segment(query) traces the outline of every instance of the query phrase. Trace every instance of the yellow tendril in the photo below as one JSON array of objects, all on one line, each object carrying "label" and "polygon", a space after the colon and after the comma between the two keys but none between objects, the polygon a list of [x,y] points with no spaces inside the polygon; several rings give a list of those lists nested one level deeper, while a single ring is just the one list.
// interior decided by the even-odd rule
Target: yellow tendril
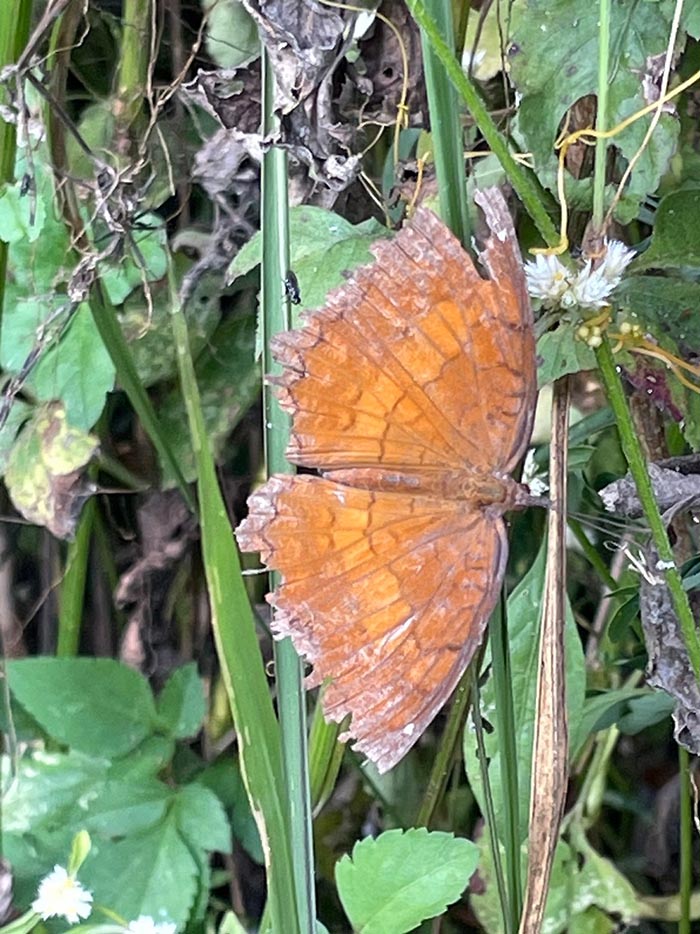
[{"label": "yellow tendril", "polygon": [[[559,152],[557,178],[557,190],[561,207],[560,232],[560,243],[553,247],[541,248],[534,248],[529,251],[534,254],[559,255],[567,250],[569,243],[566,231],[568,222],[568,207],[565,194],[565,159],[569,148],[578,141],[590,146],[598,139],[610,139],[617,135],[638,120],[655,111],[660,112],[663,105],[680,94],[700,79],[700,69],[672,90],[667,92],[656,101],[648,105],[621,121],[613,128],[606,130],[597,130],[593,128],[584,128],[567,133],[569,117],[567,112],[567,124],[555,143],[555,147]],[[606,218],[606,223],[610,216],[610,209]],[[619,190],[615,200],[619,199]]]}]

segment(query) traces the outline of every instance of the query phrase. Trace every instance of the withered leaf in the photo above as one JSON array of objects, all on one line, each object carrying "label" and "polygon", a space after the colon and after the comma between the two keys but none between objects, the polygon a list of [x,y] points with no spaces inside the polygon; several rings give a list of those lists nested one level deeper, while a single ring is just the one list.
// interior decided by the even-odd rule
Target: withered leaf
[{"label": "withered leaf", "polygon": [[29,521],[47,527],[57,538],[68,539],[73,537],[82,506],[91,494],[91,486],[84,476],[84,469],[98,448],[98,443],[95,437],[68,424],[62,403],[53,402],[40,407],[32,418],[23,428],[10,454],[5,480],[10,497],[17,510]]}]

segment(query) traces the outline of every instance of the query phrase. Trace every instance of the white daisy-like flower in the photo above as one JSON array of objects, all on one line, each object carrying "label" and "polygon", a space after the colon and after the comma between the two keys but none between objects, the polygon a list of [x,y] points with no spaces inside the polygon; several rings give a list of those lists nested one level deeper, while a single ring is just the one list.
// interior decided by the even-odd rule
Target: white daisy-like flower
[{"label": "white daisy-like flower", "polygon": [[538,254],[534,261],[525,262],[525,270],[528,292],[534,298],[540,300],[545,307],[560,307],[566,309],[576,307],[596,309],[607,304],[609,296],[619,284],[625,269],[637,253],[619,240],[605,241],[606,254],[594,270],[590,259],[578,272],[573,272],[562,264],[558,257],[552,254]]},{"label": "white daisy-like flower", "polygon": [[129,923],[126,929],[131,934],[175,934],[176,928],[176,924],[169,922],[155,922],[152,916],[143,915]]},{"label": "white daisy-like flower", "polygon": [[87,919],[91,913],[93,895],[60,865],[56,865],[53,870],[41,881],[36,898],[32,904],[32,909],[45,920],[49,918],[63,916],[69,923],[76,924],[82,919]]},{"label": "white daisy-like flower", "polygon": [[607,304],[609,296],[616,284],[610,281],[605,275],[602,265],[593,270],[589,260],[576,276],[571,288],[573,303],[583,308],[598,308]]},{"label": "white daisy-like flower", "polygon": [[626,268],[629,264],[637,255],[635,250],[627,246],[622,242],[618,240],[605,240],[606,253],[599,268],[603,270],[603,274],[609,282],[614,283],[614,288],[618,285]]},{"label": "white daisy-like flower", "polygon": [[561,262],[558,257],[552,254],[538,254],[534,261],[525,262],[525,270],[528,292],[534,298],[540,299],[545,305],[554,306],[562,304],[562,299],[570,287],[571,273]]}]

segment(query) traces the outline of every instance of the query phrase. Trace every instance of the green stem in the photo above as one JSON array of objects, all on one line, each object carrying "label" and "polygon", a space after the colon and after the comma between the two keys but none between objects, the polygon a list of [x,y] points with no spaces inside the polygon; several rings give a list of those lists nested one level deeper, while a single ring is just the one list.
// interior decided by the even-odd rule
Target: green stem
[{"label": "green stem", "polygon": [[91,497],[81,514],[75,539],[69,546],[66,561],[66,567],[60,589],[58,628],[58,637],[56,653],[57,657],[73,657],[78,654],[85,596],[85,586],[92,533],[94,523],[96,504],[95,498]]},{"label": "green stem", "polygon": [[679,783],[680,807],[679,811],[680,831],[680,915],[678,930],[679,934],[690,934],[691,928],[690,922],[691,912],[693,845],[694,829],[691,810],[691,784],[689,755],[687,749],[679,745],[678,749],[679,769]]},{"label": "green stem", "polygon": [[[457,747],[461,737],[464,724],[469,710],[471,698],[470,690],[471,676],[470,665],[457,686],[446,724],[431,771],[427,787],[414,825],[429,827],[439,804],[444,794]],[[478,668],[482,653],[478,653],[477,659],[470,663]]]},{"label": "green stem", "polygon": [[471,693],[473,698],[472,711],[474,722],[479,764],[484,794],[486,824],[492,855],[496,885],[501,911],[504,934],[513,934],[517,927],[513,927],[512,915],[503,872],[494,805],[489,778],[488,760],[485,747],[483,722],[481,718],[480,696],[478,684],[478,674],[476,666],[470,666],[471,678]]},{"label": "green stem", "polygon": [[118,137],[126,134],[142,113],[143,102],[147,91],[149,61],[151,52],[149,40],[151,31],[152,5],[153,0],[124,0],[122,18],[122,38],[116,85],[117,89],[117,101],[115,112]]},{"label": "green stem", "polygon": [[[29,37],[32,9],[32,0],[14,0],[10,2],[0,2],[0,69],[17,61]],[[13,124],[0,120],[0,190],[4,184],[13,182],[16,156],[16,128]],[[7,270],[8,244],[0,240],[0,321],[1,323]]]},{"label": "green stem", "polygon": [[584,554],[588,561],[597,572],[600,578],[610,590],[615,590],[618,585],[615,579],[610,573],[608,568],[586,535],[580,522],[573,518],[569,517],[567,521],[570,530],[581,547]]},{"label": "green stem", "polygon": [[[596,129],[600,131],[607,131],[609,57],[610,35],[610,0],[599,0],[599,33],[598,50],[599,56]],[[593,220],[596,226],[601,226],[605,210],[604,198],[605,194],[605,182],[607,147],[607,139],[597,138],[595,148],[594,180],[593,201]]]},{"label": "green stem", "polygon": [[506,138],[501,134],[476,90],[465,74],[454,54],[443,38],[435,21],[427,12],[423,0],[405,0],[413,17],[418,24],[453,85],[466,104],[480,131],[491,150],[496,155],[525,208],[547,244],[554,245],[559,242],[559,233],[543,206],[546,197],[532,175],[521,167],[510,152]]},{"label": "green stem", "polygon": [[189,336],[172,261],[168,269],[172,324],[182,389],[197,469],[197,487],[200,510],[202,556],[210,603],[214,638],[236,730],[241,767],[247,792],[263,843],[267,873],[269,914],[272,930],[300,934],[292,863],[287,802],[283,794],[284,782],[279,725],[275,717],[259,647],[254,618],[242,578],[238,553],[220,489],[203,415],[189,343]]},{"label": "green stem", "polygon": [[489,639],[492,657],[492,673],[495,697],[495,724],[501,750],[502,797],[503,803],[503,840],[505,851],[506,875],[511,923],[513,931],[518,929],[522,907],[522,886],[520,856],[520,824],[518,782],[518,765],[516,743],[516,732],[512,690],[512,675],[509,649],[506,600],[502,591],[499,604],[489,620]]},{"label": "green stem", "polygon": [[661,568],[652,568],[652,573],[662,568],[674,608],[680,623],[682,635],[695,676],[700,680],[700,642],[693,617],[663,521],[653,491],[645,459],[633,425],[631,416],[609,344],[606,338],[596,353],[597,360],[606,394],[616,418],[622,449],[636,486],[644,514],[650,530]]},{"label": "green stem", "polygon": [[[306,706],[302,664],[291,642],[288,638],[275,643],[275,671],[278,690],[278,707],[281,727],[283,759],[290,819],[290,836],[300,930],[312,934],[315,929],[315,902],[312,815],[308,761]],[[261,319],[264,371],[269,374],[279,370],[270,352],[270,339],[277,333],[290,327],[289,301],[285,293],[284,281],[289,267],[289,227],[287,185],[287,157],[283,150],[272,146],[263,156],[262,173],[262,236]],[[289,432],[289,420],[269,388],[264,387],[264,398],[266,462],[268,474],[293,472],[285,453]],[[274,96],[274,74],[263,46],[263,136],[269,135],[275,129]],[[279,575],[273,574],[273,586],[279,585]]]}]

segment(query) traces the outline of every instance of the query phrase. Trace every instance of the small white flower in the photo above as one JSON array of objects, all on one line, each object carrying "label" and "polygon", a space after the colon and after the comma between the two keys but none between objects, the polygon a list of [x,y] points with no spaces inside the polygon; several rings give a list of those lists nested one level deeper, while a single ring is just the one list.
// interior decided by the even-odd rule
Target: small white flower
[{"label": "small white flower", "polygon": [[62,916],[70,923],[74,924],[89,917],[92,909],[91,905],[93,896],[72,876],[63,867],[56,865],[53,870],[41,881],[36,898],[32,904],[32,909],[45,920],[52,917]]},{"label": "small white flower", "polygon": [[525,262],[525,269],[528,291],[533,298],[538,299],[547,307],[560,307],[566,309],[576,307],[595,309],[607,305],[609,296],[619,284],[625,269],[636,255],[635,251],[618,240],[605,241],[606,254],[594,270],[591,259],[576,273],[564,266],[556,255],[550,254],[538,254],[536,260]]},{"label": "small white flower", "polygon": [[162,922],[156,923],[152,917],[146,915],[142,915],[137,919],[130,922],[126,930],[132,934],[175,934],[176,928],[176,924],[169,922]]},{"label": "small white flower", "polygon": [[618,285],[622,277],[624,271],[629,264],[636,256],[636,252],[620,241],[616,240],[605,240],[606,253],[599,268],[603,269],[603,274],[607,280],[614,283],[614,288]]},{"label": "small white flower", "polygon": [[557,256],[550,254],[538,254],[534,261],[525,262],[525,272],[528,290],[531,296],[540,300],[545,304],[552,306],[562,304],[562,299],[569,288],[571,273],[560,261]]},{"label": "small white flower", "polygon": [[605,276],[602,264],[595,270],[591,270],[591,263],[589,260],[578,273],[572,285],[571,292],[574,304],[584,308],[598,308],[608,304],[607,300],[615,285]]}]

